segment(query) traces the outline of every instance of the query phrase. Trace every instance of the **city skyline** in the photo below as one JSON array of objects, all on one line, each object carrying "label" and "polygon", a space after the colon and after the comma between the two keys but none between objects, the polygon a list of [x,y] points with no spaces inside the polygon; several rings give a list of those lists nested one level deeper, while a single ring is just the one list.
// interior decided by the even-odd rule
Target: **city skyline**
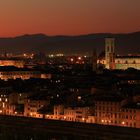
[{"label": "city skyline", "polygon": [[0,7],[0,101],[0,140],[31,140],[88,140],[94,139],[115,140],[129,140],[131,139],[140,140],[140,134],[140,66],[140,0],[49,0],[1,0]]},{"label": "city skyline", "polygon": [[49,35],[75,35],[106,32],[117,33],[122,33],[135,32],[140,30],[140,16],[139,12],[140,6],[140,0],[135,0],[135,2],[131,0],[122,0],[124,1],[118,0],[119,1],[113,0],[106,0],[105,2],[102,0],[78,0],[76,1],[72,0],[70,1],[62,0],[58,2],[57,0],[33,0],[27,1],[15,0],[13,1],[7,0],[1,2],[0,9],[1,24],[0,29],[1,30],[0,37],[11,37],[20,35],[24,34],[28,34],[43,33]]}]

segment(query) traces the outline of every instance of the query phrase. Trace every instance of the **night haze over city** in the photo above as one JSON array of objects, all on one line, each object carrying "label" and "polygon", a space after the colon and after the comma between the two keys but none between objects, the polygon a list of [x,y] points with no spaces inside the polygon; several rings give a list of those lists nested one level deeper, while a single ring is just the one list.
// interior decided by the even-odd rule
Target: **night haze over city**
[{"label": "night haze over city", "polygon": [[1,0],[0,7],[0,99],[0,140],[93,140],[140,140],[140,45],[140,0],[45,0]]}]

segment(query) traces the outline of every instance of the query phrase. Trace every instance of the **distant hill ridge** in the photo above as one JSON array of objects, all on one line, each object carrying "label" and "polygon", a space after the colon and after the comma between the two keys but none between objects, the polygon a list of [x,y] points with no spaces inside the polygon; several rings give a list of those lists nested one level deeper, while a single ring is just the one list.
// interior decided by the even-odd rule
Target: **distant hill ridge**
[{"label": "distant hill ridge", "polygon": [[57,53],[76,54],[81,53],[83,54],[87,53],[92,54],[92,49],[96,49],[98,53],[104,50],[104,38],[109,37],[114,37],[116,40],[116,52],[119,54],[126,54],[131,53],[136,54],[140,54],[140,31],[138,32],[124,34],[120,34],[102,33],[90,34],[86,35],[72,36],[60,36],[62,35],[54,36],[48,36],[44,34],[36,34],[30,35],[26,34],[26,35],[8,38],[0,38],[0,52],[19,52],[17,53],[24,52],[38,52],[53,53]]}]

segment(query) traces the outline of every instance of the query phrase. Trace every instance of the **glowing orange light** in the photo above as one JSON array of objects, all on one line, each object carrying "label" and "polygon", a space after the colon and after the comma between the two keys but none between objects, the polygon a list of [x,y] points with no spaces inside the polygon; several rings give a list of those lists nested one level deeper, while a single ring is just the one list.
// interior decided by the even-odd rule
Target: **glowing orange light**
[{"label": "glowing orange light", "polygon": [[101,120],[102,123],[104,123],[104,120]]},{"label": "glowing orange light", "polygon": [[69,60],[72,62],[75,60],[72,58]]},{"label": "glowing orange light", "polygon": [[83,58],[79,57],[78,56],[78,60],[81,60]]}]

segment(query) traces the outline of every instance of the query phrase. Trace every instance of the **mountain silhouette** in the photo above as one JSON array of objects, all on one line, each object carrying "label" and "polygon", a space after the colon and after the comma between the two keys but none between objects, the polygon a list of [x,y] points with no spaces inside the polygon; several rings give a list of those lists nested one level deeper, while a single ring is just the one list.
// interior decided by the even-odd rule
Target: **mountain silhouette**
[{"label": "mountain silhouette", "polygon": [[98,53],[104,50],[105,43],[104,39],[108,37],[114,37],[116,40],[116,47],[115,49],[117,54],[129,54],[127,53],[136,54],[140,54],[140,32],[133,32],[135,33],[121,34],[101,33],[92,34],[75,36],[48,36],[44,34],[38,34],[28,35],[28,34],[11,38],[0,38],[0,52],[10,52],[14,53],[29,52],[44,52],[49,54],[50,53],[58,53],[75,54],[79,54],[79,53],[83,54],[87,53],[92,54],[92,50],[96,49]]}]

